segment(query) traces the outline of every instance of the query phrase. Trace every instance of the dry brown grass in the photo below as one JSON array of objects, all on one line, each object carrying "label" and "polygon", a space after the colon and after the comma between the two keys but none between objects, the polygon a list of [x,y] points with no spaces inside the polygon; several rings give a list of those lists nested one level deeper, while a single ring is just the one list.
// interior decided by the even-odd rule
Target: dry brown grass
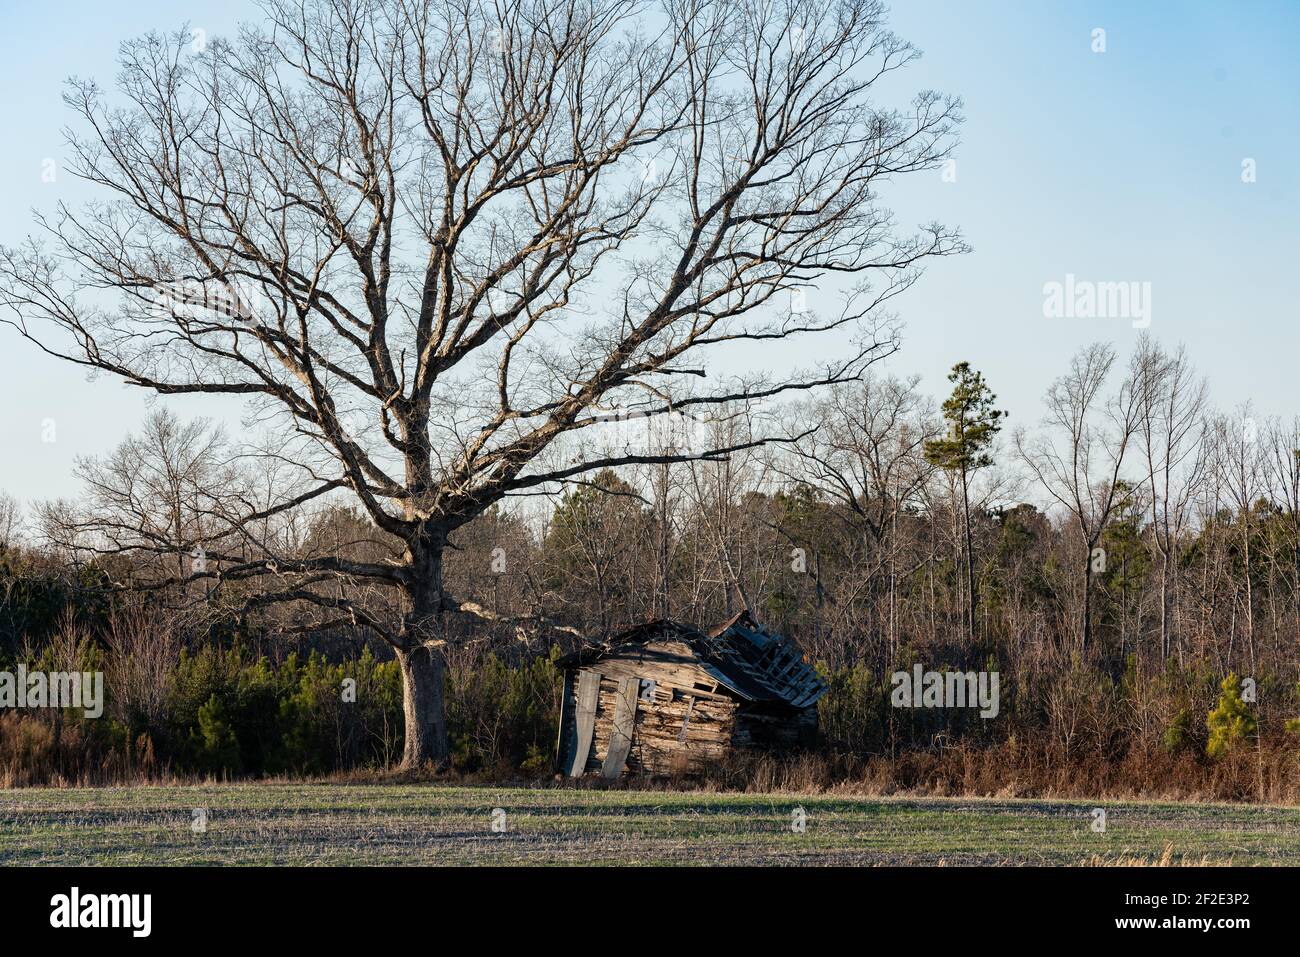
[{"label": "dry brown grass", "polygon": [[784,757],[762,755],[737,759],[713,770],[704,786],[725,790],[905,796],[1141,800],[1260,803],[1284,806],[1300,805],[1300,754],[1293,740],[1282,739],[1255,750],[1242,750],[1214,762],[1190,751],[1174,755],[1158,749],[1145,752],[1131,751],[1118,757],[1093,754],[1062,756],[1048,748],[1001,743],[983,747],[957,746],[934,752],[910,752],[894,758],[812,754]]},{"label": "dry brown grass", "polygon": [[1167,843],[1158,857],[1124,851],[1114,854],[1093,855],[1080,861],[1080,866],[1099,867],[1228,867],[1233,865],[1232,858],[1215,858],[1209,855],[1194,856],[1176,853],[1173,843]]}]

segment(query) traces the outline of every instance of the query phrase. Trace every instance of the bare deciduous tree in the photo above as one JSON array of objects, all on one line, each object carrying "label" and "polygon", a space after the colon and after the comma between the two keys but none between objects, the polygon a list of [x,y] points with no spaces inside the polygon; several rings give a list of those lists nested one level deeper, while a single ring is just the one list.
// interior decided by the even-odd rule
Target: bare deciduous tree
[{"label": "bare deciduous tree", "polygon": [[18,538],[23,522],[23,509],[17,500],[6,493],[0,492],[0,552],[7,550],[17,543]]},{"label": "bare deciduous tree", "polygon": [[1290,528],[1290,558],[1293,613],[1298,633],[1300,633],[1300,417],[1289,422],[1279,419],[1272,422],[1268,432],[1266,467],[1271,494],[1280,505]]},{"label": "bare deciduous tree", "polygon": [[1191,500],[1207,465],[1205,435],[1206,382],[1196,374],[1182,346],[1171,354],[1144,334],[1134,354],[1131,369],[1138,405],[1137,441],[1142,455],[1142,469],[1149,497],[1151,539],[1160,564],[1159,632],[1161,655],[1167,659],[1171,652],[1171,615],[1181,543],[1191,520]]},{"label": "bare deciduous tree", "polygon": [[[901,545],[898,522],[904,510],[916,506],[918,493],[936,471],[924,456],[925,444],[943,433],[934,409],[917,391],[917,377],[902,380],[868,375],[860,386],[838,386],[827,396],[810,404],[796,420],[787,476],[839,505],[837,512],[850,524],[850,534],[860,549],[862,589],[867,597],[874,597],[875,587],[882,579],[887,597],[887,619],[884,623],[891,659],[897,647],[897,588],[900,577],[907,578],[933,556],[928,554],[900,569]],[[854,622],[841,622],[848,629]]]},{"label": "bare deciduous tree", "polygon": [[[885,29],[880,0],[754,2],[594,0],[264,0],[265,23],[192,51],[190,35],[150,35],[123,46],[118,100],[89,81],[72,81],[66,98],[82,123],[71,137],[72,169],[107,198],[39,222],[45,238],[0,252],[0,296],[15,328],[47,352],[163,395],[197,394],[243,398],[283,442],[244,451],[293,465],[292,493],[222,521],[218,540],[169,542],[178,554],[202,545],[213,565],[189,578],[270,577],[259,602],[298,601],[353,618],[393,644],[405,679],[405,765],[447,760],[442,684],[445,615],[468,610],[444,591],[442,559],[450,535],[500,500],[608,466],[725,457],[732,445],[681,452],[574,453],[574,435],[601,424],[610,405],[653,413],[751,403],[856,378],[883,349],[880,307],[914,281],[925,260],[963,249],[958,234],[936,223],[905,236],[876,196],[885,180],[938,167],[949,156],[959,103],[927,91],[902,110],[882,109],[867,99],[880,78],[911,62],[917,51]],[[326,555],[230,553],[224,544],[243,527],[343,493],[351,495],[378,529],[403,543],[399,557],[367,562]],[[853,345],[812,368],[743,376],[706,375],[721,346],[777,346],[803,335],[858,329]],[[333,579],[394,589],[405,612],[392,622],[326,584]],[[849,284],[834,310],[787,309],[788,299],[830,276]]]},{"label": "bare deciduous tree", "polygon": [[1080,646],[1087,649],[1091,632],[1091,603],[1092,553],[1121,498],[1121,470],[1131,441],[1138,427],[1140,407],[1133,379],[1128,376],[1112,396],[1102,394],[1115,360],[1115,352],[1108,344],[1096,343],[1080,351],[1072,359],[1070,372],[1055,381],[1044,398],[1047,409],[1043,433],[1031,438],[1022,431],[1016,433],[1016,442],[1022,461],[1047,494],[1067,511],[1082,546],[1080,565],[1082,592],[1080,616]]},{"label": "bare deciduous tree", "polygon": [[1251,405],[1247,402],[1231,415],[1217,415],[1212,425],[1214,448],[1214,463],[1218,484],[1234,513],[1238,530],[1241,564],[1241,597],[1247,645],[1252,671],[1256,666],[1252,540],[1254,527],[1254,509],[1265,488],[1265,462],[1261,431],[1252,414]]}]

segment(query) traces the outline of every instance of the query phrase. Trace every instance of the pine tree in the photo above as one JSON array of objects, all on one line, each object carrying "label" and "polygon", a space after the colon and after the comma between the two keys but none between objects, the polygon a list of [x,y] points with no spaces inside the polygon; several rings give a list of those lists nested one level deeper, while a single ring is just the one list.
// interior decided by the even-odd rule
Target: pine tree
[{"label": "pine tree", "polygon": [[942,406],[942,415],[949,425],[948,434],[944,438],[926,441],[925,456],[929,464],[958,473],[960,480],[964,534],[964,559],[967,595],[967,630],[973,642],[976,637],[977,594],[973,564],[969,485],[974,472],[994,464],[989,449],[1007,413],[995,408],[996,395],[989,390],[981,374],[964,361],[954,366],[947,379],[954,384],[952,393]]},{"label": "pine tree", "polygon": [[1207,755],[1212,758],[1218,758],[1228,753],[1234,746],[1255,736],[1257,728],[1256,718],[1248,709],[1241,695],[1239,678],[1231,672],[1221,683],[1221,693],[1217,705],[1208,715],[1206,724],[1210,733],[1207,745]]}]

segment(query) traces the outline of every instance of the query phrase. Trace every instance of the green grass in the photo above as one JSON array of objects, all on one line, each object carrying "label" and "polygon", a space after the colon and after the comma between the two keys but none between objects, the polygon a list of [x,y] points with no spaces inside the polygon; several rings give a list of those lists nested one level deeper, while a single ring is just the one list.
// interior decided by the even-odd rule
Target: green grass
[{"label": "green grass", "polygon": [[[675,865],[702,864],[1061,864],[1169,861],[1176,863],[1300,864],[1300,809],[1229,805],[725,794],[651,791],[452,787],[430,785],[252,784],[88,789],[25,789],[0,792],[0,864],[180,865],[569,864]],[[1096,805],[1108,809],[1105,833],[1092,832],[1090,809]],[[208,809],[206,834],[191,829],[193,808]],[[792,812],[802,806],[807,816],[803,834],[791,829]],[[493,808],[506,811],[505,833],[492,832]]]}]

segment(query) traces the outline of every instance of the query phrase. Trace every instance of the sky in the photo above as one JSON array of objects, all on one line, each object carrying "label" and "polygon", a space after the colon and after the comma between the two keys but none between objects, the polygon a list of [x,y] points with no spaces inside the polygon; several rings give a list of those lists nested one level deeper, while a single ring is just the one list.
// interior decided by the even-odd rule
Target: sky
[{"label": "sky", "polygon": [[[902,105],[915,90],[931,88],[962,96],[966,118],[952,168],[887,186],[881,195],[904,225],[936,220],[962,229],[972,253],[935,262],[921,282],[892,304],[903,325],[903,349],[885,365],[893,374],[920,374],[925,391],[942,398],[948,368],[965,359],[982,371],[1015,425],[1031,426],[1042,416],[1041,396],[1079,348],[1101,339],[1127,354],[1143,326],[1167,347],[1182,344],[1210,383],[1211,397],[1224,410],[1250,401],[1256,417],[1299,414],[1300,298],[1295,295],[1300,216],[1300,0],[1221,2],[1053,2],[1049,0],[895,0],[890,27],[924,51],[921,60],[891,80],[892,101]],[[127,6],[77,0],[59,3],[4,0],[0,8],[0,105],[6,148],[0,151],[0,244],[15,245],[31,231],[31,211],[92,196],[68,174],[42,175],[65,155],[62,128],[73,119],[60,99],[64,80],[74,74],[112,85],[118,43],[148,30],[190,25],[218,36],[258,11],[247,2],[135,0]],[[7,326],[0,330],[0,488],[24,502],[77,495],[74,459],[106,452],[142,422],[151,401],[145,394],[40,353]],[[1078,283],[1132,283],[1142,309],[1120,316],[1045,315],[1046,289],[1071,277]],[[167,403],[183,415],[235,416],[235,409],[190,398]],[[793,347],[791,362],[810,361],[835,344],[816,340]]]}]

